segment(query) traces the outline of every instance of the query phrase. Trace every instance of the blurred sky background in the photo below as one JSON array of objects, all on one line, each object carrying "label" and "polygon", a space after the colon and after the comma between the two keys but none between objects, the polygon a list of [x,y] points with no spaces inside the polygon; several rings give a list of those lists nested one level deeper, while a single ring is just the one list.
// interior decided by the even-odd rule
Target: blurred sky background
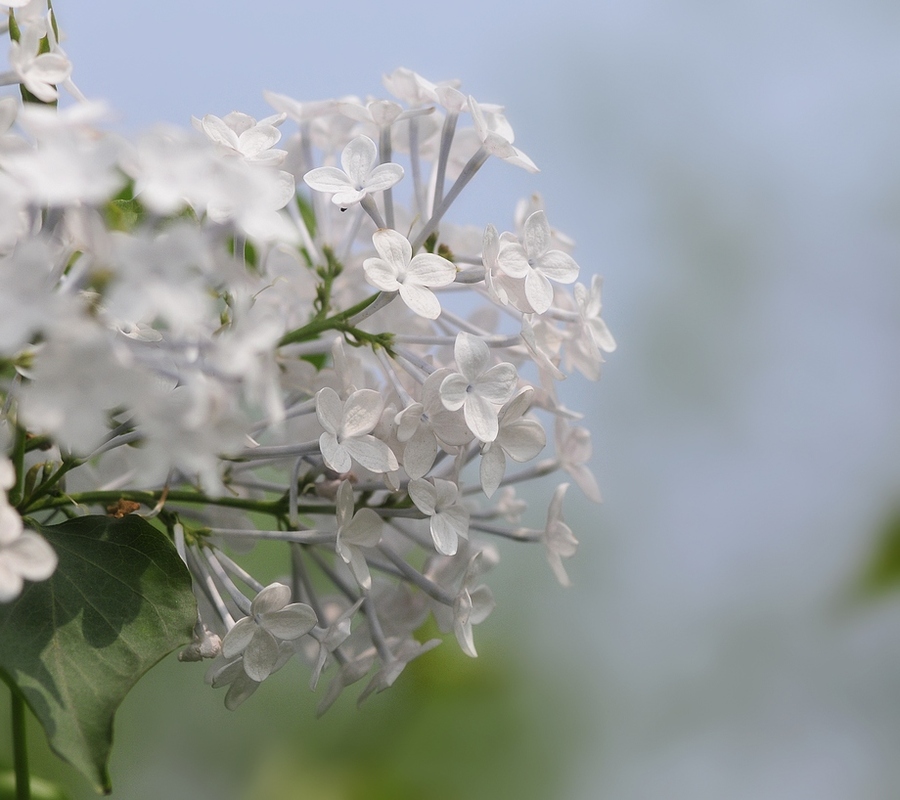
[{"label": "blurred sky background", "polygon": [[[118,108],[122,130],[238,110],[265,117],[264,88],[309,101],[347,94],[386,96],[379,76],[404,65],[435,81],[455,77],[480,101],[505,104],[520,146],[543,170],[535,176],[492,162],[471,186],[455,220],[510,229],[515,201],[535,190],[543,195],[551,224],[575,238],[583,277],[604,275],[604,315],[619,343],[597,386],[574,376],[564,386],[569,404],[586,412],[605,503],[597,510],[572,486],[566,514],[582,545],[568,565],[575,587],[559,588],[539,551],[508,547],[491,583],[499,608],[475,633],[481,657],[473,666],[453,654],[450,640],[357,713],[350,702],[316,723],[301,670],[269,683],[237,713],[227,714],[197,669],[168,661],[143,680],[120,714],[112,768],[117,798],[392,797],[448,798],[483,796],[454,786],[452,775],[470,768],[488,796],[564,800],[884,800],[900,795],[900,597],[891,593],[860,603],[853,591],[900,496],[900,6],[888,0],[673,0],[411,3],[194,0],[56,0],[80,90]],[[399,766],[392,792],[374,789],[385,760],[401,752],[420,769]],[[353,770],[372,786],[355,794],[342,783]],[[549,485],[535,503],[532,523],[540,526]],[[436,717],[423,716],[438,697],[450,698]],[[364,739],[377,739],[381,749],[361,757]]]}]

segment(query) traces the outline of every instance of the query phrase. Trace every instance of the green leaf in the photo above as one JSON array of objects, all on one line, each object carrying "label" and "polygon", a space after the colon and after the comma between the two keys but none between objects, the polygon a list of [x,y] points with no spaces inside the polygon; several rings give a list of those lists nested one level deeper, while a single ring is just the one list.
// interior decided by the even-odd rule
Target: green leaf
[{"label": "green leaf", "polygon": [[168,537],[141,518],[133,515],[118,519],[101,516],[80,517],[54,526],[31,525],[53,545],[60,562],[51,579],[29,585],[15,602],[0,606],[0,671],[22,694],[44,729],[52,749],[91,780],[99,791],[111,792],[107,766],[112,740],[113,717],[118,706],[140,677],[168,653],[189,641],[197,613],[189,574]]}]

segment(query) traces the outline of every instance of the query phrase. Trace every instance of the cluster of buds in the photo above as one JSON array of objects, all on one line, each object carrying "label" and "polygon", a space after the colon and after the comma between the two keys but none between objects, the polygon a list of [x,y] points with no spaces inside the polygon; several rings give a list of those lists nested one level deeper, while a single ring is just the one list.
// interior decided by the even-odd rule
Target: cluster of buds
[{"label": "cluster of buds", "polygon": [[[597,502],[598,488],[588,468],[591,434],[557,398],[556,383],[573,370],[595,380],[614,341],[601,319],[600,278],[581,284],[570,241],[552,228],[538,196],[518,203],[509,231],[450,223],[446,212],[486,161],[493,157],[533,172],[537,167],[518,148],[502,108],[477,102],[452,81],[435,84],[404,68],[384,77],[391,100],[347,98],[305,103],[267,92],[274,114],[260,121],[240,112],[194,119],[194,130],[158,127],[131,142],[104,130],[109,111],[75,91],[51,15],[19,14],[6,82],[21,84],[26,101],[0,98],[0,444],[11,457],[19,447],[29,479],[14,481],[9,459],[0,459],[3,481],[18,505],[0,505],[0,525],[15,527],[15,536],[0,529],[0,600],[11,599],[24,579],[45,578],[55,562],[46,542],[30,533],[30,561],[6,552],[22,538],[21,514],[47,524],[74,513],[138,513],[170,533],[193,578],[201,616],[183,660],[214,658],[208,680],[227,689],[226,704],[232,709],[295,655],[310,664],[314,688],[323,670],[334,670],[319,710],[324,711],[346,686],[370,676],[360,698],[391,685],[409,661],[438,643],[415,638],[430,615],[474,657],[473,627],[490,615],[494,602],[483,576],[498,560],[495,540],[539,543],[560,583],[568,583],[563,564],[578,544],[561,513],[567,481],[554,492],[542,530],[521,526],[525,505],[515,485],[561,471]],[[238,563],[250,548],[275,540],[286,555],[281,580],[261,582]],[[57,110],[56,85],[70,87],[78,102]]]}]

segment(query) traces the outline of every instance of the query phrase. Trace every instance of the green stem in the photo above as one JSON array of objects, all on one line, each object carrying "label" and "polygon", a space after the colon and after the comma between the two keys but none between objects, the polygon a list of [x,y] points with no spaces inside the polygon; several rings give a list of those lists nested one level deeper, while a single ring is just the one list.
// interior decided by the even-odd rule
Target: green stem
[{"label": "green stem", "polygon": [[285,334],[278,343],[278,347],[311,340],[316,338],[320,334],[328,330],[343,330],[346,326],[346,321],[367,308],[381,295],[379,291],[350,308],[331,317],[323,319],[315,319],[308,324]]},{"label": "green stem", "polygon": [[16,800],[30,800],[30,777],[28,763],[26,733],[26,712],[24,698],[16,691],[11,689],[12,711],[12,729],[14,760],[14,768],[16,783]]},{"label": "green stem", "polygon": [[24,461],[26,449],[26,430],[17,424],[15,431],[15,436],[11,458],[16,474],[16,482],[8,494],[8,499],[11,506],[15,507],[23,500],[25,481],[25,476]]},{"label": "green stem", "polygon": [[[131,500],[153,508],[163,496],[164,491],[95,491],[74,493],[59,497],[52,497],[27,509],[28,514],[44,510],[72,505],[112,504],[120,500]],[[286,511],[286,503],[284,499],[266,501],[229,497],[210,497],[200,493],[182,490],[168,491],[166,498],[170,502],[221,506],[251,511],[281,517]]]}]

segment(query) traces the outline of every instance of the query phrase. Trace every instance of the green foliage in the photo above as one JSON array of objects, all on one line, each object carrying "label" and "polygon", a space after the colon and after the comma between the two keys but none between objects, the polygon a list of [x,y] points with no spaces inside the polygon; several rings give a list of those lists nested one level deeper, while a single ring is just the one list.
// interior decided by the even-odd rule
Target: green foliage
[{"label": "green foliage", "polygon": [[30,525],[46,538],[60,558],[57,570],[49,580],[30,584],[15,602],[0,607],[0,674],[16,692],[20,692],[42,725],[52,749],[91,780],[99,791],[111,791],[107,767],[112,740],[113,716],[124,697],[142,675],[168,653],[188,641],[197,615],[190,577],[168,537],[136,515],[118,519],[89,515],[51,526]]},{"label": "green foliage", "polygon": [[[31,800],[69,800],[69,795],[65,793],[63,789],[54,783],[32,776],[30,782],[30,788]],[[15,776],[13,770],[0,770],[0,800],[16,800],[16,793]]]},{"label": "green foliage", "polygon": [[900,507],[892,511],[883,524],[878,534],[878,538],[873,551],[861,574],[859,588],[862,595],[868,597],[878,597],[900,588]]}]

